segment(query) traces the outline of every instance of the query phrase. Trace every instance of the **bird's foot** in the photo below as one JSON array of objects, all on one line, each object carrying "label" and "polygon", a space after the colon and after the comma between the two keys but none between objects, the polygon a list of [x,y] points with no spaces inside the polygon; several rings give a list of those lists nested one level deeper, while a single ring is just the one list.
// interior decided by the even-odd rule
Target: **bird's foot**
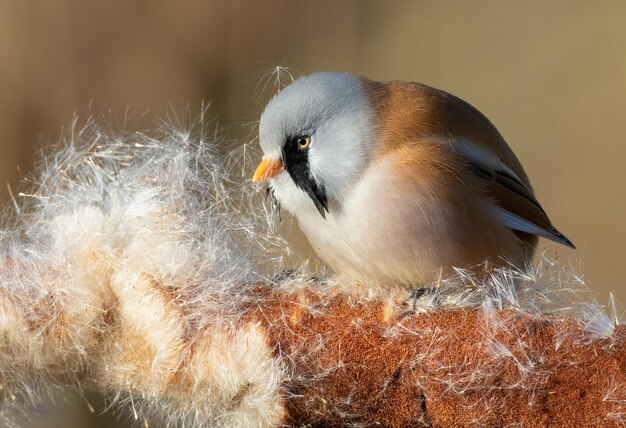
[{"label": "bird's foot", "polygon": [[411,292],[412,308],[413,312],[417,312],[417,302],[423,298],[426,299],[435,294],[437,287],[423,287],[415,289]]},{"label": "bird's foot", "polygon": [[[269,281],[271,285],[277,285],[287,281],[291,279],[297,279],[298,277],[302,277],[302,273],[295,269],[284,269],[279,272],[275,274],[273,278]],[[309,276],[303,278],[315,284],[323,284],[326,278],[317,276]]]},{"label": "bird's foot", "polygon": [[276,285],[296,276],[297,272],[295,269],[284,269],[279,272],[272,278],[270,282],[272,285]]}]

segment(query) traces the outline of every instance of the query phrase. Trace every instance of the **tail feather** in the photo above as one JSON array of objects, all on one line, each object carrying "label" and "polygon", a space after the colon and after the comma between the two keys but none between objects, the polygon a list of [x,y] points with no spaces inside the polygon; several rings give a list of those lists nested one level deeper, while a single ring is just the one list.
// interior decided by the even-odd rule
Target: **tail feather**
[{"label": "tail feather", "polygon": [[564,235],[552,226],[545,228],[538,225],[498,206],[494,206],[494,210],[498,219],[508,228],[513,230],[533,234],[542,237],[575,249],[575,245]]}]

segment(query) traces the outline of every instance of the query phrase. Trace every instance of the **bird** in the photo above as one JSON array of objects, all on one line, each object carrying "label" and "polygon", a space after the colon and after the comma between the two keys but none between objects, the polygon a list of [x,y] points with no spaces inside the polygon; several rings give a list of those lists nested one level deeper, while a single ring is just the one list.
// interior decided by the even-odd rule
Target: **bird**
[{"label": "bird", "polygon": [[269,190],[279,205],[296,218],[300,228],[321,260],[338,274],[416,289],[424,288],[446,275],[465,269],[479,274],[489,267],[511,266],[523,268],[531,264],[539,236],[575,249],[573,243],[555,228],[537,199],[522,165],[494,125],[478,109],[452,94],[420,83],[405,81],[380,82],[345,72],[317,72],[297,79],[273,96],[262,112],[259,123],[259,142],[263,156],[251,180],[256,183],[267,181]]}]

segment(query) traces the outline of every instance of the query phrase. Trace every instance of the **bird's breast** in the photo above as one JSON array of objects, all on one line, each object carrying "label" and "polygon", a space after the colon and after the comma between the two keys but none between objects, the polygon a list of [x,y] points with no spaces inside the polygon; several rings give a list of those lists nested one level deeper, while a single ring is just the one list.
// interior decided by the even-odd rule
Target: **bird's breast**
[{"label": "bird's breast", "polygon": [[[515,258],[520,250],[519,242],[514,235],[488,216],[487,202],[480,197],[472,198],[461,197],[468,191],[464,187],[436,190],[428,178],[407,182],[393,173],[397,159],[390,157],[371,166],[356,184],[348,197],[340,203],[331,201],[326,218],[322,218],[314,207],[294,213],[298,219],[300,226],[316,253],[335,271],[360,278],[374,279],[387,283],[398,283],[413,287],[427,284],[437,279],[444,270],[481,263],[487,258],[494,259],[500,257]],[[459,196],[453,195],[458,190]]]},{"label": "bird's breast", "polygon": [[310,210],[297,215],[300,226],[317,254],[335,271],[362,278],[372,278],[386,282],[390,281],[408,284],[427,281],[439,275],[440,266],[451,261],[447,255],[453,252],[443,250],[444,242],[455,233],[453,226],[447,223],[453,213],[445,200],[430,198],[424,193],[406,193],[395,181],[391,172],[391,159],[369,169],[358,182],[348,198],[341,203],[332,203],[325,219]]}]

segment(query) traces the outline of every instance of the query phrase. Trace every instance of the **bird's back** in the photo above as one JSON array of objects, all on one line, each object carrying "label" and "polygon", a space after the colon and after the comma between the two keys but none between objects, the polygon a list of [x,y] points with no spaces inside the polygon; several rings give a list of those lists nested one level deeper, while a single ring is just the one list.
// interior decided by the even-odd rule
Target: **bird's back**
[{"label": "bird's back", "polygon": [[556,230],[535,196],[527,175],[518,159],[496,128],[483,114],[470,104],[451,94],[419,83],[398,81],[383,83],[366,80],[365,84],[369,91],[379,122],[381,144],[378,156],[384,156],[404,146],[419,144],[422,139],[440,138],[443,150],[451,149],[465,161],[465,166],[471,173],[480,177],[488,197],[493,199],[496,206],[502,209],[499,213],[503,221],[509,225],[517,236],[531,248],[537,244],[537,235],[571,246],[571,242]]},{"label": "bird's back", "polygon": [[366,81],[381,127],[384,131],[380,138],[387,142],[381,146],[386,150],[392,150],[399,144],[417,140],[422,137],[441,136],[461,136],[487,151],[494,154],[520,178],[527,187],[531,187],[527,176],[520,162],[497,129],[486,116],[466,101],[446,92],[420,83],[403,81],[381,82]]}]

